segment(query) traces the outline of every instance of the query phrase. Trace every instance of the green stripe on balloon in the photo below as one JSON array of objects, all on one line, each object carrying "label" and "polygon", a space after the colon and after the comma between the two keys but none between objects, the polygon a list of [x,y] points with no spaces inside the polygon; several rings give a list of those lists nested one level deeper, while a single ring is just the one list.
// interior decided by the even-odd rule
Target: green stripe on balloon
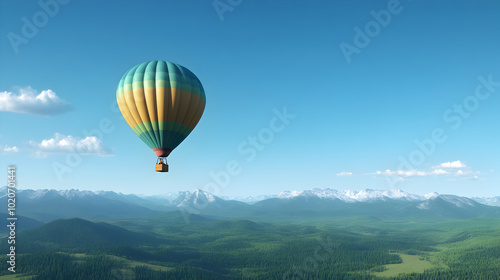
[{"label": "green stripe on balloon", "polygon": [[148,131],[147,127],[149,127],[149,130],[166,130],[176,132],[182,135],[187,136],[191,133],[192,129],[182,124],[168,121],[155,121],[153,122],[144,122],[137,125],[133,128],[133,131],[138,135],[139,135]]},{"label": "green stripe on balloon", "polygon": [[146,133],[141,133],[143,134],[138,135],[141,140],[148,145],[151,149],[156,148],[157,148],[155,144],[153,143],[149,137],[150,136]]},{"label": "green stripe on balloon", "polygon": [[142,81],[135,81],[131,84],[124,84],[117,89],[117,98],[126,91],[130,91],[134,89],[138,89],[152,87],[152,88],[157,87],[174,88],[187,91],[198,95],[204,99],[206,98],[204,92],[203,88],[195,87],[186,83],[166,81],[167,80],[146,80]]},{"label": "green stripe on balloon", "polygon": [[[156,81],[161,81],[166,85],[164,86],[182,89],[187,88],[193,89],[194,87],[193,93],[197,94],[205,98],[205,95],[200,81],[193,73],[186,68],[174,63],[162,61],[153,61],[140,64],[131,69],[124,75],[120,81],[117,95],[132,89],[135,82]],[[175,87],[174,83],[180,85]],[[167,86],[172,84],[173,86]]]},{"label": "green stripe on balloon", "polygon": [[148,145],[151,149],[158,148],[163,148],[174,149],[188,136],[180,134],[177,132],[169,130],[158,130],[158,132],[164,135],[168,135],[172,137],[170,137],[158,145],[150,139],[147,132],[138,135],[140,139]]}]

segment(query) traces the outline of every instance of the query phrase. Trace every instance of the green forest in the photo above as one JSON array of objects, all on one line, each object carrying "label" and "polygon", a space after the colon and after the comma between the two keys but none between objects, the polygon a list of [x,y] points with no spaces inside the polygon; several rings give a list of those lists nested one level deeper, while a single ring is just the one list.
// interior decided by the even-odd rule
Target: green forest
[{"label": "green forest", "polygon": [[[384,220],[367,217],[298,219],[293,222],[236,220],[197,219],[193,215],[189,221],[182,219],[179,212],[171,212],[144,219],[97,221],[78,219],[57,220],[32,230],[21,232],[17,236],[16,274],[7,271],[7,257],[4,253],[1,260],[5,267],[0,274],[0,279],[66,279],[135,279],[298,279],[454,279],[500,279],[500,220],[493,219],[444,220],[440,219],[404,220]],[[1,249],[7,252],[7,242],[3,239]]]}]

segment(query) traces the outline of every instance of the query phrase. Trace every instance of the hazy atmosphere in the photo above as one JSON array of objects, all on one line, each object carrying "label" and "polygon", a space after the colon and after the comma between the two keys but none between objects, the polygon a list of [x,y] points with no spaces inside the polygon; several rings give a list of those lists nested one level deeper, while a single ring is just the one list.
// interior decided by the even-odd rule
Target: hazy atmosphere
[{"label": "hazy atmosphere", "polygon": [[0,5],[0,141],[0,228],[0,280],[268,280],[272,279],[427,280],[499,280],[500,270],[500,51],[500,1],[450,0],[265,0],[144,0],[1,0]]},{"label": "hazy atmosphere", "polygon": [[[1,1],[1,7],[0,126],[1,169],[11,164],[17,165],[19,188],[109,190],[127,193],[155,194],[200,188],[221,195],[277,194],[285,190],[302,190],[311,188],[356,189],[398,189],[419,194],[434,192],[473,196],[499,196],[499,134],[500,37],[496,35],[500,24],[498,1],[245,1],[232,1],[232,6],[223,1],[144,1],[58,1],[56,6],[34,1]],[[207,97],[207,108],[196,129],[169,157],[171,173],[153,174],[154,155],[128,127],[116,105],[115,92],[119,80],[131,66],[150,60],[168,60],[189,68],[202,81]]]}]

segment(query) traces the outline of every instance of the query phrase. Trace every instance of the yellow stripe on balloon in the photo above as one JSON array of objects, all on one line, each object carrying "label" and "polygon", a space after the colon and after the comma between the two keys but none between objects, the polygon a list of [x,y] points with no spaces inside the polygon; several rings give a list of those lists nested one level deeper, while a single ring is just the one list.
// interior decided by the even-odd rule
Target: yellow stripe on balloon
[{"label": "yellow stripe on balloon", "polygon": [[191,122],[197,110],[199,104],[202,100],[204,102],[200,96],[198,95],[192,95],[191,98],[190,102],[189,107],[187,110],[186,114],[182,123],[186,126],[192,129],[194,129],[194,127],[190,127],[188,126]]},{"label": "yellow stripe on balloon", "polygon": [[205,107],[205,100],[201,100],[201,102],[199,103],[195,113],[194,117],[189,124],[187,124],[188,127],[193,128],[196,126],[200,119],[204,111]]},{"label": "yellow stripe on balloon", "polygon": [[133,90],[133,96],[135,101],[135,105],[140,117],[142,123],[143,122],[150,122],[149,118],[148,109],[146,105],[146,102],[143,88],[137,88]]},{"label": "yellow stripe on balloon", "polygon": [[183,92],[180,95],[179,104],[179,108],[177,113],[175,122],[178,123],[183,123],[186,115],[190,106],[191,96],[193,94],[187,94]]},{"label": "yellow stripe on balloon", "polygon": [[158,120],[159,121],[165,121],[166,118],[165,117],[166,101],[165,96],[166,88],[164,87],[159,87],[154,89],[156,89],[156,101],[158,113],[157,112]]},{"label": "yellow stripe on balloon", "polygon": [[134,127],[138,124],[137,123],[134,119],[126,103],[125,98],[125,94],[124,96],[123,94],[118,97],[117,102],[119,108],[125,120],[129,125],[129,126],[133,128]]},{"label": "yellow stripe on balloon", "polygon": [[174,122],[175,122],[177,115],[177,113],[179,108],[179,104],[180,94],[181,96],[180,90],[175,88],[171,88],[170,97],[169,97],[167,92],[167,97],[169,100],[169,107],[167,107],[167,120]]},{"label": "yellow stripe on balloon", "polygon": [[156,122],[158,119],[157,111],[156,98],[156,92],[154,87],[148,87],[144,89],[145,93],[145,98],[146,102],[147,110],[149,114],[149,118],[151,122]]},{"label": "yellow stripe on balloon", "polygon": [[126,102],[126,106],[127,106],[135,122],[138,124],[143,122],[141,119],[141,118],[137,109],[133,93],[132,91],[128,91],[123,94]]},{"label": "yellow stripe on balloon", "polygon": [[118,97],[118,102],[123,99],[127,104],[127,117],[124,112],[124,117],[131,127],[135,127],[136,124],[147,123],[158,121],[164,121],[180,123],[192,129],[196,126],[204,111],[206,101],[199,95],[194,93],[173,88],[160,87],[156,88],[149,87],[144,89],[136,89],[125,92]]}]

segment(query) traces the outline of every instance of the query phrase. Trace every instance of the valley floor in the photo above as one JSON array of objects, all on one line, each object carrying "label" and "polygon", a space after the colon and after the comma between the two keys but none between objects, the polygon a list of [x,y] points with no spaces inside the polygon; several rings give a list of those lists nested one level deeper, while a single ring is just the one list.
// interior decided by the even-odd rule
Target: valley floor
[{"label": "valley floor", "polygon": [[[386,270],[379,272],[373,272],[374,275],[380,277],[394,277],[406,273],[406,274],[413,273],[423,273],[426,269],[437,268],[440,266],[435,265],[421,257],[417,255],[397,254],[400,258],[401,258],[402,262],[398,264],[389,264],[385,266]],[[397,253],[393,253],[391,254],[395,254]]]},{"label": "valley floor", "polygon": [[[60,220],[30,231],[19,233],[18,275],[24,277],[16,278],[5,269],[0,274],[0,280],[13,279],[74,279],[123,279],[146,280],[165,279],[385,279],[454,279],[500,279],[500,220],[491,219],[398,221],[373,219],[368,217],[308,219],[296,219],[294,223],[284,221],[208,220],[186,222],[182,219],[173,218],[174,212],[154,218],[137,220],[118,220],[96,223],[78,219]],[[6,263],[6,256],[1,256],[0,261]],[[2,241],[3,251],[7,242]]]}]

